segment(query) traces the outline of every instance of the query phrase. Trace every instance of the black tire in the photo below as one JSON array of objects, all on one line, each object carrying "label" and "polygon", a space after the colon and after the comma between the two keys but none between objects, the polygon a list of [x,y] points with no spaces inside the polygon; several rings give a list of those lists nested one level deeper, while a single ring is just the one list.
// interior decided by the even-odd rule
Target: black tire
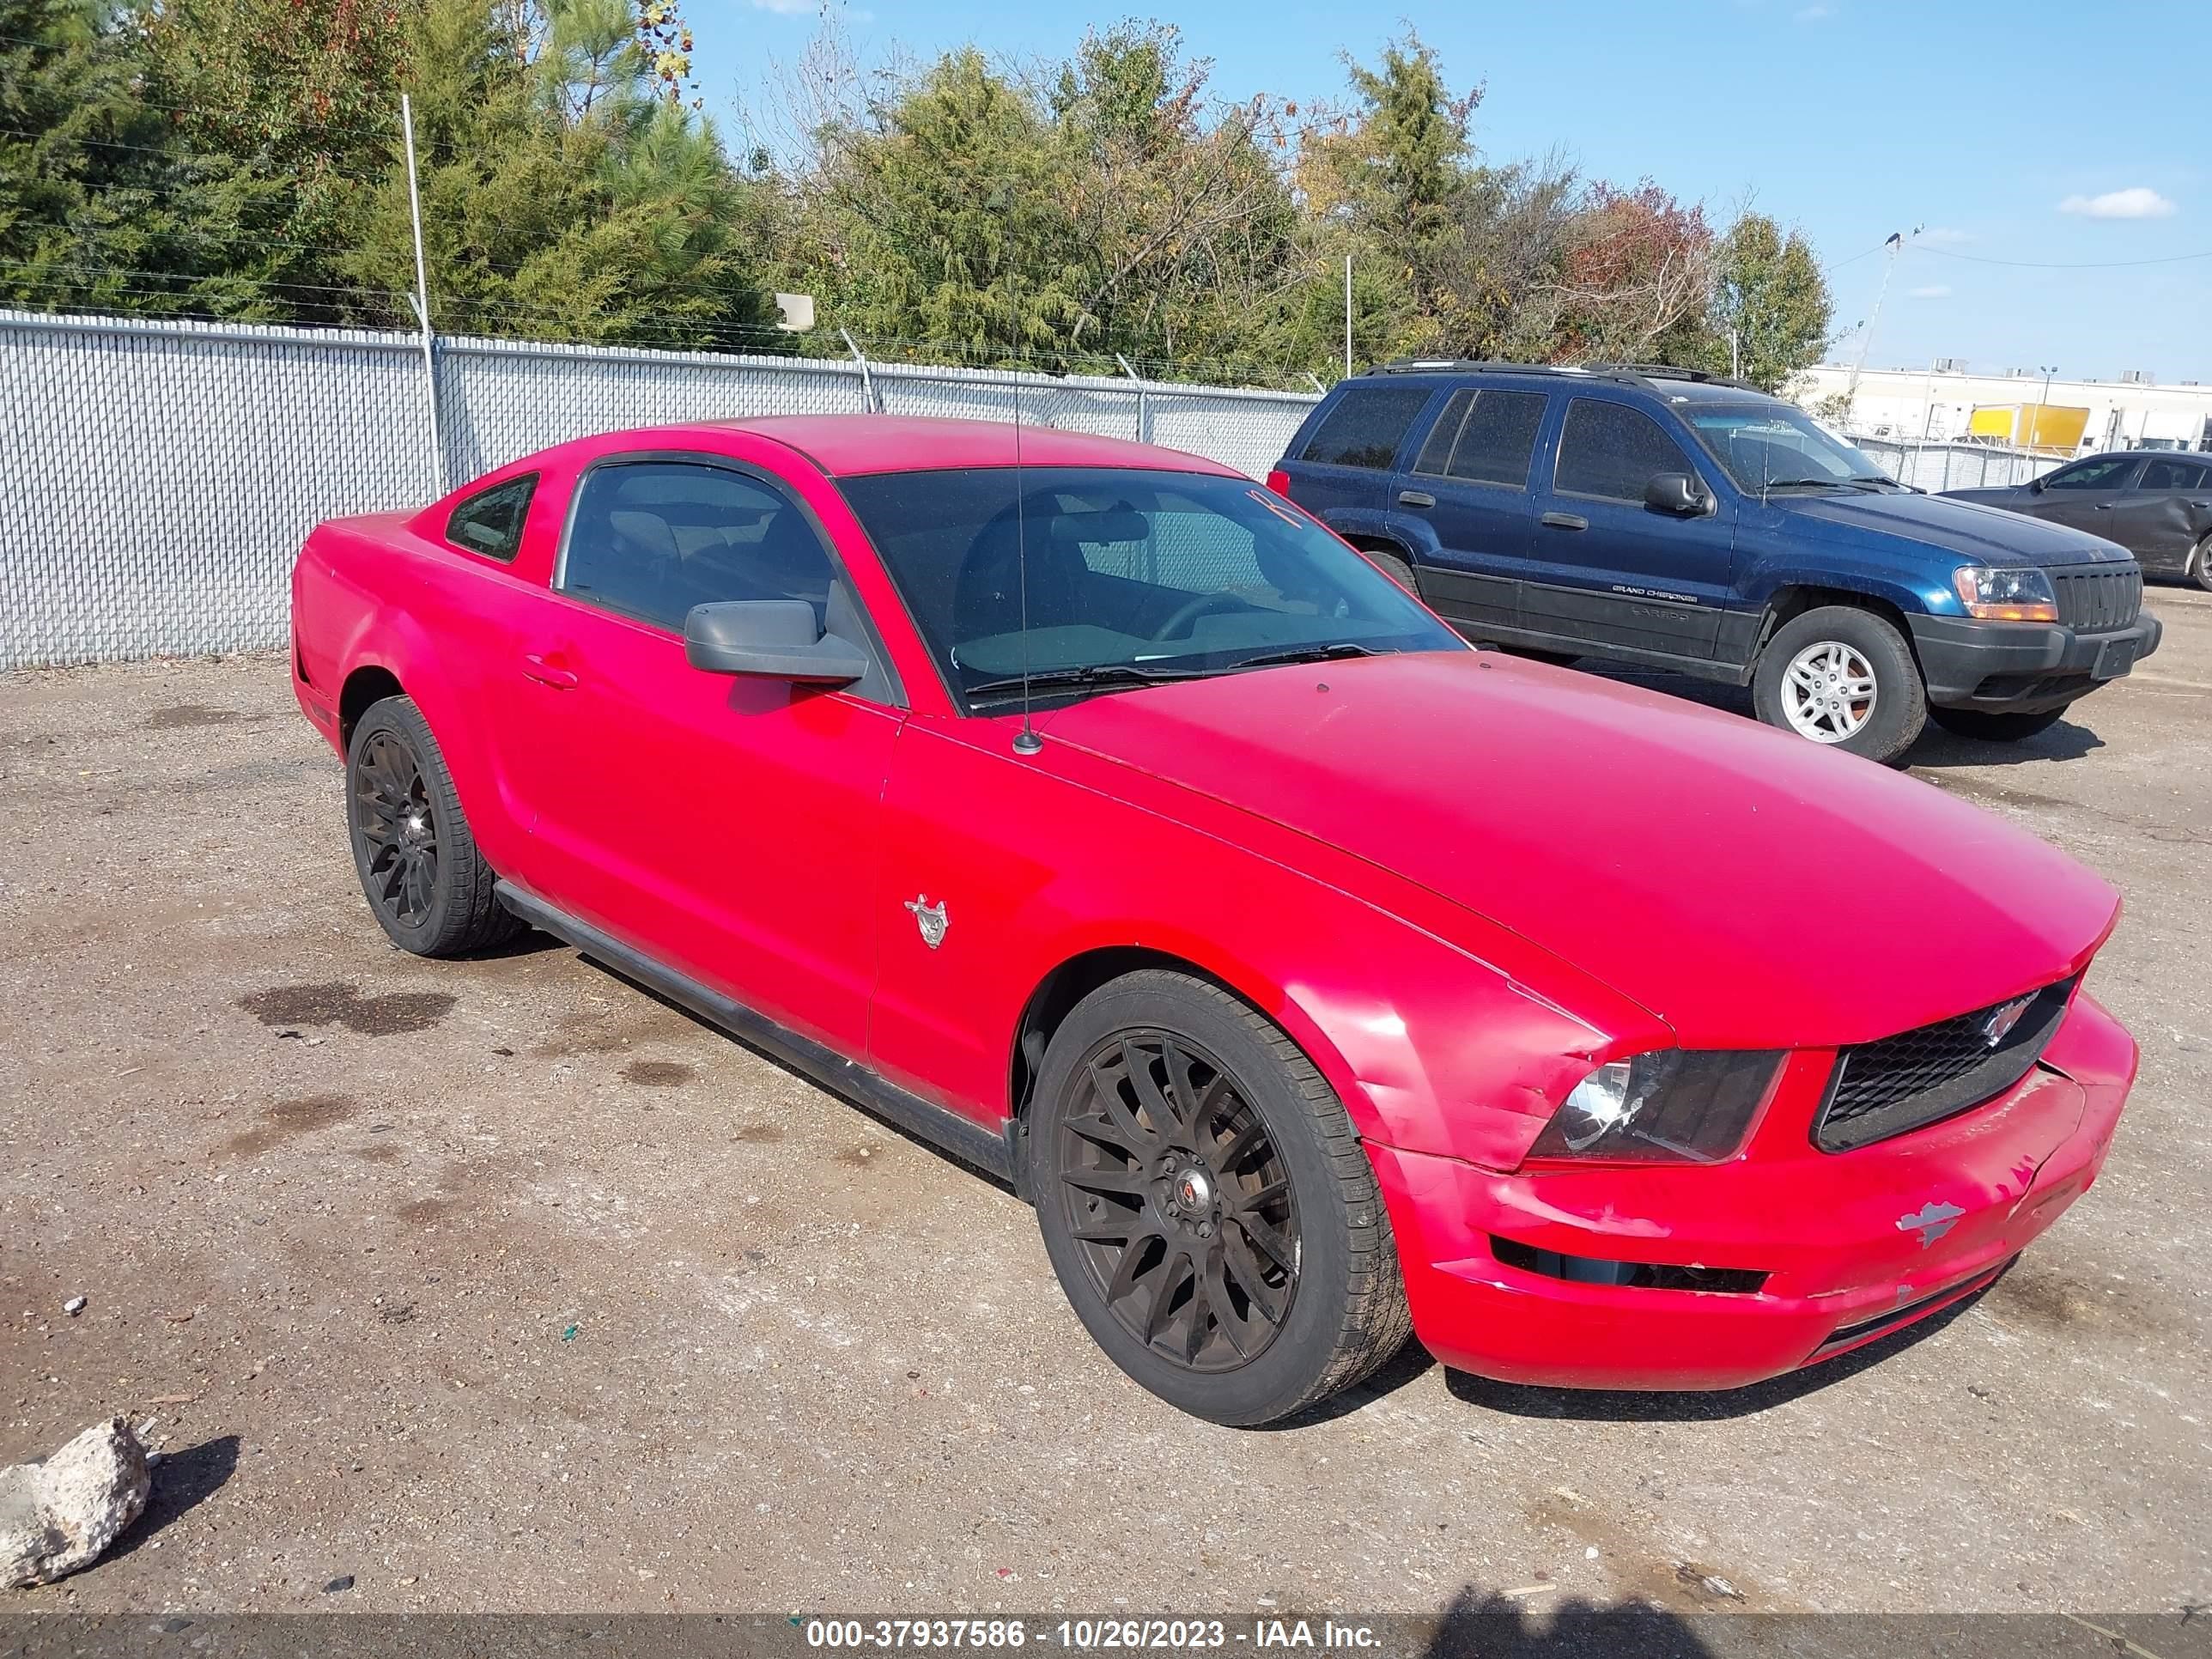
[{"label": "black tire", "polygon": [[1360,550],[1370,561],[1407,592],[1419,598],[1420,591],[1414,568],[1409,561],[1396,550],[1370,546]]},{"label": "black tire", "polygon": [[[1754,708],[1761,721],[1833,748],[1886,763],[1899,758],[1918,737],[1928,718],[1925,689],[1916,661],[1901,632],[1882,616],[1851,605],[1817,607],[1792,619],[1774,632],[1761,653],[1753,682]],[[1845,695],[1850,682],[1838,684],[1835,717],[1849,732],[1832,738],[1820,738],[1794,722],[1785,702],[1785,684],[1800,657],[1826,646],[1865,665],[1872,683],[1871,699],[1854,700]],[[1798,698],[1811,697],[1802,687],[1791,695]]]},{"label": "black tire", "polygon": [[1182,1411],[1223,1425],[1260,1425],[1299,1412],[1364,1377],[1402,1347],[1411,1331],[1394,1237],[1372,1169],[1339,1098],[1296,1045],[1269,1020],[1216,986],[1176,972],[1146,969],[1115,981],[1084,999],[1054,1033],[1041,1071],[1029,1137],[1031,1176],[1046,1250],[1075,1311],[1106,1354],[1137,1382]]},{"label": "black tire", "polygon": [[429,727],[412,699],[400,696],[380,700],[360,717],[349,741],[346,775],[349,834],[356,868],[370,910],[392,941],[405,951],[425,957],[454,957],[498,945],[522,932],[524,924],[499,904],[493,891],[496,876],[480,854],[463,814],[449,770]]},{"label": "black tire", "polygon": [[2056,709],[2037,713],[2021,713],[1932,707],[1929,712],[1933,721],[1943,729],[1959,736],[1990,742],[2016,742],[2040,734],[2065,717],[2070,704]]},{"label": "black tire", "polygon": [[2200,588],[2212,592],[2212,533],[2209,533],[2195,546],[2189,565],[2189,574]]}]

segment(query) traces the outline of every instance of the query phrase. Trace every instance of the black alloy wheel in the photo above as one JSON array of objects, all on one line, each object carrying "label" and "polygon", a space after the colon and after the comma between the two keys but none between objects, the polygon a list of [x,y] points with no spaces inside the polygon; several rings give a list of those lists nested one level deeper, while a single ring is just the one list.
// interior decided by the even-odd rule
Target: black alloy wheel
[{"label": "black alloy wheel", "polygon": [[396,696],[376,702],[361,715],[348,735],[346,794],[349,837],[360,882],[377,922],[397,946],[419,956],[451,957],[497,946],[521,933],[523,925],[497,901],[497,876],[477,848],[442,750],[420,709],[407,696]]},{"label": "black alloy wheel", "polygon": [[372,732],[362,745],[353,789],[355,830],[368,848],[364,878],[369,896],[380,911],[403,927],[418,928],[428,921],[434,903],[440,855],[438,816],[421,761],[400,732],[386,730]]},{"label": "black alloy wheel", "polygon": [[1261,1116],[1219,1061],[1191,1040],[1161,1030],[1119,1034],[1097,1045],[1083,1059],[1079,1108],[1062,1118],[1053,1158],[1059,1202],[1092,1285],[1121,1328],[1153,1353],[1201,1374],[1237,1370],[1260,1357],[1279,1335],[1297,1294],[1301,1253],[1299,1219],[1288,1170]]}]

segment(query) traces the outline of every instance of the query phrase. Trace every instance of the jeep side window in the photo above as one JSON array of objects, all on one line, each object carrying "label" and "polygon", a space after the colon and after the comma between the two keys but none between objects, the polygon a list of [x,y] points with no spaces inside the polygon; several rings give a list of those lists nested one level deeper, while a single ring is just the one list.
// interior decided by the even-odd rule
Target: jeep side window
[{"label": "jeep side window", "polygon": [[1679,444],[1650,417],[1626,404],[1578,397],[1570,403],[1562,434],[1553,482],[1557,493],[1641,503],[1651,477],[1671,471],[1698,476]]},{"label": "jeep side window", "polygon": [[1388,468],[1413,421],[1429,400],[1431,392],[1424,386],[1358,386],[1343,393],[1308,443],[1300,458],[1307,462],[1381,470]]},{"label": "jeep side window", "polygon": [[1542,422],[1547,398],[1544,393],[1483,389],[1455,392],[1425,444],[1413,471],[1425,474],[1516,489],[1525,489],[1537,434]]}]

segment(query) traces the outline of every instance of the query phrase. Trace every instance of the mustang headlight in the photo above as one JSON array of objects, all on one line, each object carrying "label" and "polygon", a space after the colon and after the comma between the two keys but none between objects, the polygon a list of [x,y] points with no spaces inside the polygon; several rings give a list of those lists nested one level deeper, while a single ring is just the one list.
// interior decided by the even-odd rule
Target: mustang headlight
[{"label": "mustang headlight", "polygon": [[1969,615],[1980,619],[2052,623],[2058,621],[2055,592],[2046,572],[2037,568],[1998,568],[1965,566],[1954,572],[1954,584]]},{"label": "mustang headlight", "polygon": [[1717,1162],[1732,1156],[1741,1146],[1783,1059],[1778,1051],[1690,1051],[1669,1048],[1599,1065],[1575,1085],[1528,1152],[1534,1158]]}]

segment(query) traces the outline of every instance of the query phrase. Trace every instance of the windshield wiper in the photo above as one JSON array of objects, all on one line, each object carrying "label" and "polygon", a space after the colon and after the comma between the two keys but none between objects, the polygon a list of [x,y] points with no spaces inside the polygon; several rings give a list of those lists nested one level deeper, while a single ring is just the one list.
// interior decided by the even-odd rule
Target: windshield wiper
[{"label": "windshield wiper", "polygon": [[1784,489],[1802,488],[1878,489],[1884,486],[1894,486],[1894,481],[1888,478],[1862,475],[1841,477],[1803,478],[1770,480],[1762,484],[1763,492]]},{"label": "windshield wiper", "polygon": [[1137,684],[1168,682],[1206,677],[1219,672],[1220,669],[1150,667],[1137,664],[1105,663],[1038,671],[1025,676],[1013,676],[991,679],[963,689],[969,698],[1019,692],[1024,690],[1042,690],[1119,684]]},{"label": "windshield wiper", "polygon": [[1228,665],[1231,670],[1276,665],[1310,663],[1381,654],[1370,647],[1352,641],[1340,641],[1328,644],[1296,647],[1240,659]]}]

